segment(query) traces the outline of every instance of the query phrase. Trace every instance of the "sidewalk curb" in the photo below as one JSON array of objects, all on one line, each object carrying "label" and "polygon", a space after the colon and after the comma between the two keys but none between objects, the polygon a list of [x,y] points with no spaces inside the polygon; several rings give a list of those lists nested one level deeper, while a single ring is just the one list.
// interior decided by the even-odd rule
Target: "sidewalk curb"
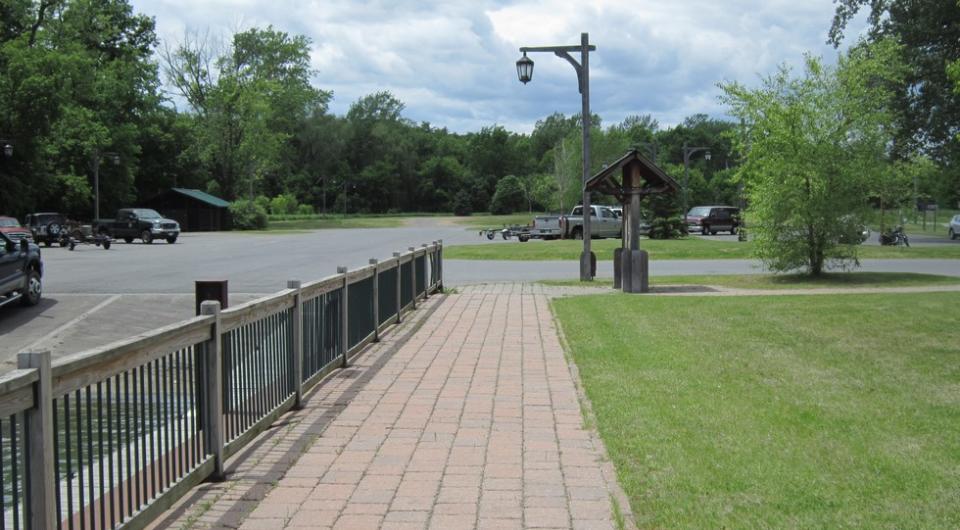
[{"label": "sidewalk curb", "polygon": [[614,520],[622,530],[637,530],[636,520],[632,511],[628,498],[619,483],[615,467],[597,430],[597,421],[592,408],[592,404],[587,396],[579,373],[579,369],[574,360],[562,325],[555,312],[552,298],[548,297],[549,307],[571,376],[573,380],[584,419],[584,430],[589,433],[592,442],[601,459],[600,468],[610,494],[613,513],[621,515],[622,521]]}]

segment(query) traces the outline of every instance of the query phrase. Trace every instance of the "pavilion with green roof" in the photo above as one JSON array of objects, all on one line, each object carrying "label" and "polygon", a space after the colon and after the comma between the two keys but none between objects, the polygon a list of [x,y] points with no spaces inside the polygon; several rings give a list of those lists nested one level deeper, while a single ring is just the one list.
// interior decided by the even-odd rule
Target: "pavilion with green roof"
[{"label": "pavilion with green roof", "polygon": [[200,190],[174,187],[146,201],[143,206],[152,208],[169,218],[176,220],[180,225],[182,231],[212,231],[231,230],[232,224],[229,208],[230,202]]}]

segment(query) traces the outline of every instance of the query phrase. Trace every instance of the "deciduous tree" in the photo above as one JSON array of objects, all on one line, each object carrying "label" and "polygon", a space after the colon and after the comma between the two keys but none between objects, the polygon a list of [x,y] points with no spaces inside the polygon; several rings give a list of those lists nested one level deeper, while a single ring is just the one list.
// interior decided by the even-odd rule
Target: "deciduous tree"
[{"label": "deciduous tree", "polygon": [[900,47],[890,39],[874,43],[856,47],[840,59],[836,67],[825,66],[820,59],[808,56],[801,76],[795,76],[786,68],[765,79],[759,88],[751,89],[737,83],[721,85],[732,113],[742,119],[749,132],[744,135],[746,160],[741,170],[746,180],[758,256],[771,269],[781,271],[803,269],[817,276],[831,263],[846,266],[857,264],[857,248],[851,237],[853,230],[862,221],[872,177],[889,169],[889,147],[893,138],[893,116],[890,110],[894,94],[889,88],[903,72],[899,61]]}]

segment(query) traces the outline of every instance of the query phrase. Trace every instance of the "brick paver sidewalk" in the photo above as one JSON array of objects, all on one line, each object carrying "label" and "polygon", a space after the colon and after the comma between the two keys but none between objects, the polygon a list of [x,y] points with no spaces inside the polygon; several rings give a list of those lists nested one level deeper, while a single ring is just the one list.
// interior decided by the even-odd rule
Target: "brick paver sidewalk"
[{"label": "brick paver sidewalk", "polygon": [[595,438],[583,428],[576,388],[557,336],[546,297],[508,289],[498,294],[469,288],[463,294],[446,296],[429,319],[380,369],[248,517],[241,528],[251,530],[261,528],[614,528],[609,490]]}]

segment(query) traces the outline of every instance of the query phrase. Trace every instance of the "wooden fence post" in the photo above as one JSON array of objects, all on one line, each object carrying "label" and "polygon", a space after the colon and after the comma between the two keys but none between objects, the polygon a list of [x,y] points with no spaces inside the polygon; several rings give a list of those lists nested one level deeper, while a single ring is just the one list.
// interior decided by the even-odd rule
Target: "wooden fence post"
[{"label": "wooden fence post", "polygon": [[413,247],[408,247],[408,250],[411,254],[411,276],[410,280],[412,285],[411,284],[412,300],[412,309],[415,310],[417,306],[416,302],[417,300],[416,277],[416,249]]},{"label": "wooden fence post", "polygon": [[380,342],[379,329],[380,324],[379,311],[379,279],[378,260],[374,258],[371,258],[368,263],[374,267],[373,286],[373,311],[374,333],[374,342]]},{"label": "wooden fence post", "polygon": [[342,314],[341,333],[343,350],[342,355],[341,367],[345,369],[348,365],[349,338],[348,334],[349,330],[348,321],[348,286],[347,267],[343,266],[337,266],[337,274],[343,274],[343,290],[341,300],[341,310]]},{"label": "wooden fence post", "polygon": [[206,343],[205,370],[206,379],[203,383],[206,408],[204,416],[205,422],[203,429],[206,433],[207,450],[214,458],[214,470],[209,478],[213,481],[224,481],[224,450],[225,446],[223,400],[223,384],[224,376],[222,368],[223,364],[222,360],[224,353],[221,348],[221,326],[220,303],[216,301],[203,301],[201,305],[201,314],[213,316],[211,339]]},{"label": "wooden fence post", "polygon": [[402,291],[401,287],[402,281],[402,269],[400,260],[401,252],[393,252],[393,257],[397,259],[396,270],[396,300],[397,324],[399,324],[402,320],[401,314],[403,305],[402,302]]},{"label": "wooden fence post", "polygon": [[300,280],[289,280],[286,288],[295,290],[292,317],[293,352],[292,350],[293,383],[295,396],[294,409],[303,409],[302,399],[303,395],[303,318],[301,284]]},{"label": "wooden fence post", "polygon": [[424,287],[424,293],[423,298],[426,300],[429,296],[430,286],[429,277],[430,265],[429,267],[430,255],[428,246],[425,242],[422,246],[424,253],[424,266],[421,272],[421,276],[423,277]]},{"label": "wooden fence post", "polygon": [[34,369],[38,370],[39,380],[35,383],[34,406],[24,411],[25,435],[24,441],[29,457],[27,468],[27,510],[31,528],[52,529],[57,527],[55,491],[58,486],[55,474],[54,461],[57,456],[54,452],[53,443],[54,437],[53,404],[50,351],[18,353],[18,369]]},{"label": "wooden fence post", "polygon": [[442,239],[437,241],[438,246],[437,251],[438,275],[438,285],[439,291],[443,292],[443,243]]}]

